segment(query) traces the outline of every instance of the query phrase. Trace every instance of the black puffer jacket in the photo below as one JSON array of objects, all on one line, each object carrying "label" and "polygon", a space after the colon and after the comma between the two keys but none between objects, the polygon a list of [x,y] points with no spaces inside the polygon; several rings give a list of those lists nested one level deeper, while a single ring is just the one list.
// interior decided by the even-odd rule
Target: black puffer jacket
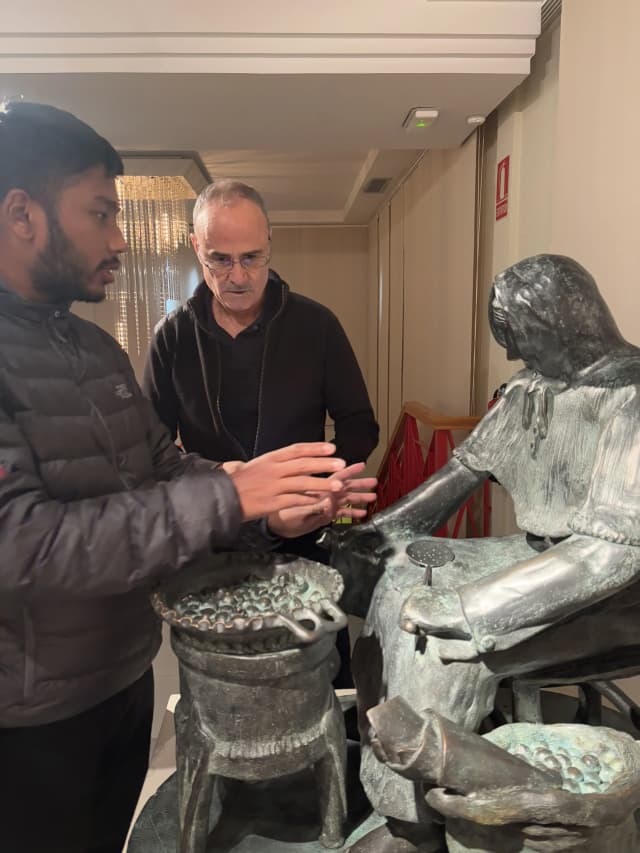
[{"label": "black puffer jacket", "polygon": [[71,315],[65,307],[27,303],[0,286],[0,727],[43,724],[81,712],[130,684],[148,668],[159,644],[159,626],[148,602],[149,585],[237,536],[241,516],[236,490],[224,472],[213,473],[211,462],[180,454],[139,389],[126,355],[112,338],[96,326]]},{"label": "black puffer jacket", "polygon": [[[350,463],[366,460],[378,443],[378,429],[361,372],[346,334],[331,311],[317,302],[290,291],[287,284],[271,269],[267,286],[272,315],[267,321],[258,393],[258,415],[253,456],[297,442],[324,440],[326,413],[331,416],[335,424],[336,455]],[[146,367],[143,388],[175,439],[178,430],[184,447],[207,458],[221,461],[246,458],[246,452],[224,422],[220,404],[221,380],[221,347],[212,331],[209,319],[212,296],[205,283],[201,283],[191,300],[164,319],[156,330]]]}]

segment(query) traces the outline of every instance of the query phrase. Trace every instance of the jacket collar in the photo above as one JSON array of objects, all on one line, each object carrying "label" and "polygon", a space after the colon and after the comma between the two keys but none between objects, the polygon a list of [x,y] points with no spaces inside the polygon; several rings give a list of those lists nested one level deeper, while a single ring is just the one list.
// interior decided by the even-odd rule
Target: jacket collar
[{"label": "jacket collar", "polygon": [[42,322],[52,315],[65,316],[69,314],[70,303],[39,303],[24,299],[0,281],[0,313],[17,316],[35,322]]}]

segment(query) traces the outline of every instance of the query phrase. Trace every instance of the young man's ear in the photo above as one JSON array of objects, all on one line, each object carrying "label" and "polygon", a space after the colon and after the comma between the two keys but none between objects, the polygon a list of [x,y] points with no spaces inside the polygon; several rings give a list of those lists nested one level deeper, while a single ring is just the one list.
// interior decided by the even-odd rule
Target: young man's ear
[{"label": "young man's ear", "polygon": [[10,189],[0,204],[0,212],[6,229],[10,231],[19,239],[25,241],[31,241],[35,238],[42,227],[46,225],[46,217],[42,206],[37,202],[24,189]]}]

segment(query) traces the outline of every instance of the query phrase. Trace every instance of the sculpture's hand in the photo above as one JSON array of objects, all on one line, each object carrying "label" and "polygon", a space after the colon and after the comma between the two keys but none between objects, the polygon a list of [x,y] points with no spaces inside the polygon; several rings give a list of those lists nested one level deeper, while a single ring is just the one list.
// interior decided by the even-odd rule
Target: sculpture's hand
[{"label": "sculpture's hand", "polygon": [[533,819],[532,811],[548,811],[552,801],[559,820],[562,819],[563,799],[570,803],[574,795],[559,789],[551,789],[547,791],[538,791],[528,787],[509,786],[474,791],[466,795],[453,793],[443,788],[435,788],[427,792],[426,797],[427,803],[446,817],[463,819],[493,825],[503,825],[515,822],[523,823]]},{"label": "sculpture's hand", "polygon": [[318,540],[318,544],[330,551],[331,555],[331,564],[340,571],[350,572],[367,569],[372,566],[377,567],[382,559],[388,557],[393,551],[393,546],[384,534],[370,521],[366,523],[341,527],[327,528]]},{"label": "sculpture's hand", "polygon": [[322,533],[317,543],[331,552],[331,565],[341,573],[345,582],[345,592],[341,601],[341,607],[347,612],[365,618],[373,590],[384,568],[385,561],[393,552],[393,547],[384,534],[380,532],[372,522],[362,524],[329,528]]},{"label": "sculpture's hand", "polygon": [[463,612],[459,596],[454,590],[437,589],[423,585],[415,587],[403,604],[400,616],[400,622],[401,628],[409,633],[434,636],[451,639],[471,639],[471,632]]},{"label": "sculpture's hand", "polygon": [[[426,799],[429,805],[448,818],[456,818],[487,825],[525,824],[521,829],[526,838],[527,849],[551,852],[582,846],[592,831],[592,827],[570,822],[579,820],[582,816],[577,813],[577,803],[580,796],[558,789],[539,791],[524,787],[507,787],[475,791],[465,796],[448,792],[442,788],[436,788],[427,792]],[[528,824],[536,820],[541,822]]]},{"label": "sculpture's hand", "polygon": [[542,853],[554,853],[554,851],[563,851],[574,848],[583,848],[594,830],[590,827],[576,825],[560,826],[531,825],[523,827],[522,832],[526,839],[527,848]]}]

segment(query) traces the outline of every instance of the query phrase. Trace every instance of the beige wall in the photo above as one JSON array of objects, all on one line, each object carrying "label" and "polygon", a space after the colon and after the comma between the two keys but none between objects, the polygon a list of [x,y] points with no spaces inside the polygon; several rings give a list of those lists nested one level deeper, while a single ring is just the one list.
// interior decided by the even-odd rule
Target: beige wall
[{"label": "beige wall", "polygon": [[565,0],[563,9],[555,189],[553,195],[553,249],[576,258],[594,274],[624,335],[635,343],[640,343],[640,287],[638,283],[638,232],[640,225],[640,113],[637,108],[640,77],[637,56],[640,31],[640,3],[636,0],[617,0],[604,8],[597,0]]},{"label": "beige wall", "polygon": [[[315,300],[331,309],[340,321],[350,341],[365,379],[374,408],[376,395],[375,378],[369,354],[369,299],[368,286],[369,240],[367,227],[336,226],[332,227],[277,227],[273,228],[271,266],[286,280],[292,290]],[[333,428],[329,421],[327,428],[327,437],[332,438]],[[375,462],[370,462],[370,471],[375,471]]]},{"label": "beige wall", "polygon": [[404,201],[404,330],[402,398],[420,400],[439,413],[461,415],[469,413],[470,389],[475,200],[476,140],[475,135],[459,148],[428,153],[403,187]]},{"label": "beige wall", "polygon": [[369,381],[368,336],[368,289],[367,284],[368,246],[368,233],[366,227],[337,226],[333,227],[274,227],[272,241],[273,248],[271,265],[287,282],[292,290],[315,300],[330,308],[337,316],[348,336],[366,380]]},{"label": "beige wall", "polygon": [[[551,250],[551,207],[554,188],[560,34],[558,21],[539,38],[530,76],[492,115],[484,127],[484,166],[479,267],[477,380],[474,406],[476,414],[482,414],[494,390],[514,372],[517,366],[507,362],[504,352],[493,340],[490,334],[486,309],[492,280],[497,273],[526,256]],[[508,154],[510,158],[509,207],[507,216],[498,222],[495,217],[496,166]]]},{"label": "beige wall", "polygon": [[[551,250],[552,215],[551,211],[555,177],[557,110],[559,82],[560,26],[557,20],[539,39],[530,77],[491,115],[483,128],[481,142],[483,153],[482,201],[480,215],[480,236],[475,377],[473,406],[475,414],[483,414],[494,391],[518,369],[519,363],[508,363],[504,351],[491,337],[487,317],[487,306],[492,280],[496,274],[522,257]],[[501,487],[492,485],[492,531],[500,535],[517,530],[511,499]],[[509,203],[508,215],[497,222],[495,217],[496,173],[497,163],[508,155],[510,160]]]},{"label": "beige wall", "polygon": [[[640,289],[636,284],[638,223],[640,219],[640,116],[635,107],[640,74],[637,69],[636,42],[640,27],[640,4],[635,0],[617,0],[603,12],[602,4],[593,0],[564,0],[562,16],[539,40],[530,76],[498,109],[485,126],[485,181],[481,267],[480,317],[475,408],[480,412],[484,398],[513,371],[500,348],[490,341],[483,310],[494,273],[523,257],[543,250],[572,255],[594,273],[623,333],[634,342],[640,341]],[[510,209],[508,217],[495,223],[495,163],[508,153],[511,157]]]},{"label": "beige wall", "polygon": [[377,399],[382,436],[381,444],[385,446],[405,400],[419,400],[438,413],[466,415],[469,410],[471,367],[476,138],[472,136],[461,148],[427,152],[369,229],[371,244],[369,277],[370,305],[376,310],[376,322],[370,324],[370,349],[376,349]]}]

